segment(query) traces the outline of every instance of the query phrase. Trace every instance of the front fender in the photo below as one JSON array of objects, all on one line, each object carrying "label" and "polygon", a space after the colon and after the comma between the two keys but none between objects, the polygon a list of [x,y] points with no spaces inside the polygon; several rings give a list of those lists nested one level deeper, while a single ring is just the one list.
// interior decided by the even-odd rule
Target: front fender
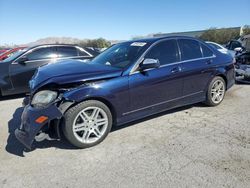
[{"label": "front fender", "polygon": [[115,97],[111,92],[106,89],[102,88],[97,84],[92,84],[94,85],[87,85],[82,87],[76,88],[72,90],[65,92],[63,96],[66,100],[77,102],[80,102],[88,98],[102,98],[107,100],[111,98],[115,98]]},{"label": "front fender", "polygon": [[112,79],[99,81],[94,83],[87,83],[79,87],[72,89],[68,91],[64,92],[63,97],[65,100],[72,101],[76,103],[82,102],[82,101],[90,99],[95,99],[99,100],[103,102],[114,110],[118,120],[126,110],[130,108],[130,98],[129,91],[128,78],[127,76],[123,76]]}]

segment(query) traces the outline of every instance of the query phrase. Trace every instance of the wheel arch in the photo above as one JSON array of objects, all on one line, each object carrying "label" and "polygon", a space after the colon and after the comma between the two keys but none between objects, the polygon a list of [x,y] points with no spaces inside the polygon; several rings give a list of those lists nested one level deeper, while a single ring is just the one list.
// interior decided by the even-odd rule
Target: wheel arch
[{"label": "wheel arch", "polygon": [[115,121],[117,116],[116,111],[114,106],[111,102],[104,98],[100,97],[90,97],[85,99],[84,100],[84,101],[89,100],[96,100],[101,102],[105,104],[110,110],[113,117],[112,118],[114,123]]},{"label": "wheel arch", "polygon": [[111,102],[106,99],[102,97],[86,97],[88,98],[84,98],[83,100],[78,101],[74,103],[70,106],[68,107],[66,111],[82,102],[90,100],[94,100],[99,101],[103,103],[110,109],[112,116],[113,123],[116,124],[116,122],[117,114],[114,106]]},{"label": "wheel arch", "polygon": [[219,77],[223,78],[223,81],[224,79],[226,86],[226,90],[227,88],[228,81],[226,75],[220,71],[217,71],[219,72],[214,72],[216,73],[212,74],[206,85],[206,87],[204,91],[207,92],[209,85],[214,78],[218,76]]},{"label": "wheel arch", "polygon": [[223,78],[224,82],[225,80],[226,87],[227,89],[228,82],[227,78],[224,74],[220,73],[219,73],[214,76],[217,76]]}]

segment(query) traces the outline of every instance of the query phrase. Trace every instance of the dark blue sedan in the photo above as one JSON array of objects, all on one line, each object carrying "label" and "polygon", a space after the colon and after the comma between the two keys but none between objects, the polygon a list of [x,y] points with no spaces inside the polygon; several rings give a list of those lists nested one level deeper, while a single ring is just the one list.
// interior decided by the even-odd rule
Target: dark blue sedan
[{"label": "dark blue sedan", "polygon": [[202,41],[194,38],[177,36],[179,37],[171,37],[147,39],[125,42],[114,45],[88,63],[77,60],[69,60],[56,64],[49,65],[39,68],[30,82],[31,95],[29,100],[25,100],[26,105],[22,117],[22,123],[20,128],[15,131],[16,136],[26,147],[30,148],[34,140],[41,141],[48,137],[58,138],[59,134],[62,131],[69,142],[80,148],[85,148],[93,146],[103,141],[110,131],[113,126],[118,126],[163,111],[181,106],[200,102],[204,102],[209,106],[215,106],[221,103],[227,90],[234,84],[234,67],[232,57],[222,53],[212,48]]}]

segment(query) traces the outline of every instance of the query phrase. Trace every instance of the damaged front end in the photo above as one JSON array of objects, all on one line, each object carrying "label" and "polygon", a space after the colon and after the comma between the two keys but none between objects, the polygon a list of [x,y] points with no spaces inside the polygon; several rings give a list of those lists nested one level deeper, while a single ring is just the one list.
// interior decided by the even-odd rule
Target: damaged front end
[{"label": "damaged front end", "polygon": [[[52,136],[50,132],[56,132],[55,138],[60,137],[59,128],[61,120],[64,114],[71,106],[92,94],[93,91],[98,90],[98,87],[92,86],[92,83],[102,82],[102,81],[120,76],[124,70],[109,66],[91,63],[85,63],[79,60],[68,60],[63,62],[47,65],[39,68],[30,81],[30,87],[31,91],[30,100],[25,100],[24,103],[25,107],[22,116],[22,120],[20,128],[15,131],[15,134],[18,140],[28,148],[30,148],[34,140],[41,141]],[[78,89],[82,89],[80,93],[72,93]]]},{"label": "damaged front end", "polygon": [[236,63],[235,68],[236,76],[236,80],[240,82],[250,83],[250,52],[246,51],[236,56]]},{"label": "damaged front end", "polygon": [[[28,148],[31,149],[32,144],[34,140],[38,141],[38,142],[42,141],[46,139],[60,139],[60,134],[59,127],[60,121],[64,113],[74,102],[72,101],[68,101],[64,99],[62,94],[58,93],[56,97],[51,101],[47,100],[48,104],[34,103],[34,100],[45,100],[43,99],[35,99],[36,95],[40,92],[37,92],[33,97],[32,95],[30,101],[29,98],[25,98],[23,102],[24,108],[21,119],[21,123],[20,128],[15,130],[15,135],[18,140]],[[48,92],[48,90],[43,90],[39,93],[41,94],[41,92]],[[45,96],[40,96],[41,98]]]}]

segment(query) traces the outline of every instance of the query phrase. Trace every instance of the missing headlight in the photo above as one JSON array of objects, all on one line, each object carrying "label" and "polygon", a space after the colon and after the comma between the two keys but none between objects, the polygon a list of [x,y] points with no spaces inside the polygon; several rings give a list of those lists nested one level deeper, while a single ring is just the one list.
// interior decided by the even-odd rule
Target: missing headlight
[{"label": "missing headlight", "polygon": [[58,93],[55,91],[47,90],[43,90],[38,92],[33,96],[31,103],[31,105],[38,108],[42,108],[55,101],[58,96]]}]

